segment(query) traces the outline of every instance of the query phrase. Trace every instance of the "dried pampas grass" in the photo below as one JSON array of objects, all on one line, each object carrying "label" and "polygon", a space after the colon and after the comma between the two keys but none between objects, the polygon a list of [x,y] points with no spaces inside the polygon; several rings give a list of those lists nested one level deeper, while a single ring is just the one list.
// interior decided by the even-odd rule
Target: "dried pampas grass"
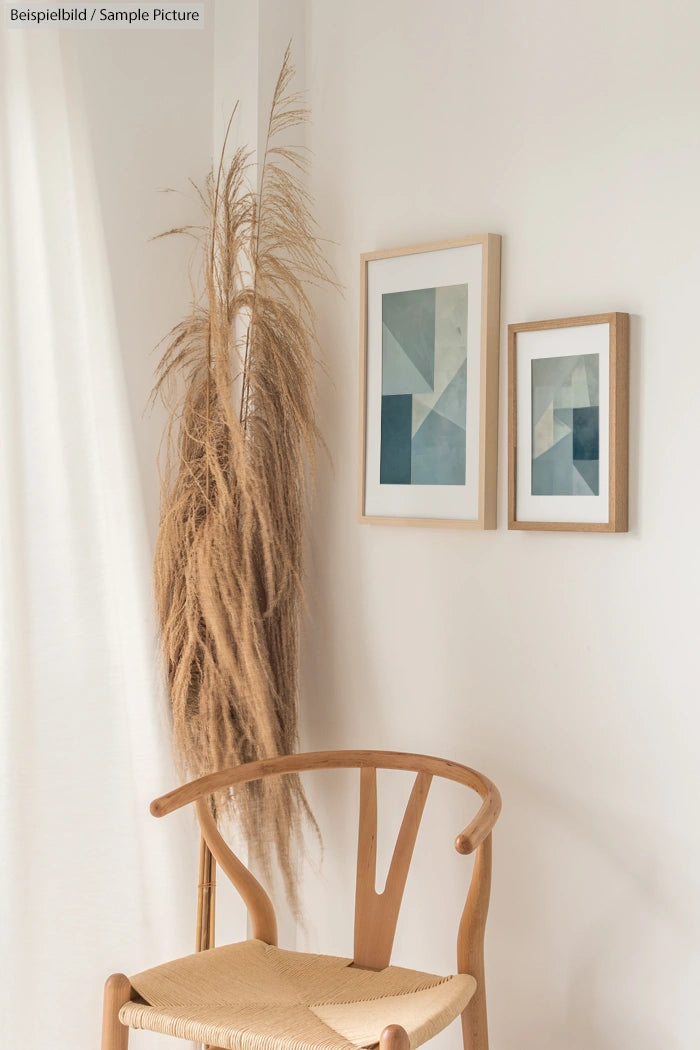
[{"label": "dried pampas grass", "polygon": [[[204,290],[189,316],[170,331],[154,388],[170,408],[155,565],[156,591],[172,709],[175,750],[184,776],[193,777],[244,762],[294,751],[297,744],[298,619],[303,598],[302,556],[309,473],[319,440],[315,411],[313,312],[308,298],[308,285],[334,281],[321,253],[302,180],[306,162],[300,149],[279,144],[280,135],[306,121],[307,113],[289,86],[293,74],[288,48],[274,94],[258,190],[251,189],[252,155],[240,148],[226,164],[223,151],[217,172],[211,172],[200,195],[206,214],[206,225],[168,232],[195,234],[203,249]],[[310,810],[297,777],[273,777],[215,801],[216,820],[235,814],[263,871],[269,875],[271,857],[276,851],[290,901],[297,903],[292,844]]]}]

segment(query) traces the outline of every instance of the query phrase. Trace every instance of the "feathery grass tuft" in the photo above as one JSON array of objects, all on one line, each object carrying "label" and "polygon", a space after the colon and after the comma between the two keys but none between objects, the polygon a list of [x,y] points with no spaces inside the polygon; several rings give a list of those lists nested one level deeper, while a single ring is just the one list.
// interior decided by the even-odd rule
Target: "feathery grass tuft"
[{"label": "feathery grass tuft", "polygon": [[[252,153],[241,148],[225,163],[226,140],[217,171],[212,170],[199,194],[207,216],[203,226],[168,231],[196,236],[203,255],[204,288],[189,316],[172,329],[158,369],[155,391],[170,409],[154,570],[163,648],[171,697],[175,749],[183,775],[192,777],[251,760],[293,752],[297,747],[298,621],[303,598],[302,556],[310,474],[320,437],[315,417],[314,322],[308,286],[335,280],[321,252],[302,179],[307,161],[301,149],[280,144],[279,135],[304,123],[308,116],[298,95],[289,92],[293,72],[288,48],[274,94],[258,190],[251,189]],[[297,906],[296,882],[291,847],[310,811],[297,777],[273,777],[215,801],[217,821],[234,814],[266,874],[276,851],[290,901]]]}]

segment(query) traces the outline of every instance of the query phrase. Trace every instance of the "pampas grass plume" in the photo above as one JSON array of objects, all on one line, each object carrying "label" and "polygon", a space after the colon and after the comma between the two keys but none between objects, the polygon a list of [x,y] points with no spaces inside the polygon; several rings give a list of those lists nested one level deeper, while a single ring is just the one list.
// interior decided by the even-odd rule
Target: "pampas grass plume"
[{"label": "pampas grass plume", "polygon": [[[174,745],[183,776],[194,777],[252,760],[293,752],[297,747],[298,624],[303,598],[303,551],[309,480],[320,438],[315,417],[314,316],[308,296],[310,285],[335,281],[321,251],[303,183],[306,159],[300,149],[281,144],[279,138],[308,119],[299,97],[289,91],[293,72],[288,48],[275,90],[258,188],[251,188],[252,155],[238,148],[228,163],[222,158],[199,193],[206,214],[203,226],[167,232],[194,234],[199,240],[203,263],[203,290],[188,316],[171,330],[158,368],[155,392],[164,398],[170,414],[154,570],[163,651],[172,706]],[[309,810],[299,779],[293,776],[272,777],[214,800],[217,822],[234,815],[265,874],[276,854],[293,907],[297,897],[292,845]]]}]

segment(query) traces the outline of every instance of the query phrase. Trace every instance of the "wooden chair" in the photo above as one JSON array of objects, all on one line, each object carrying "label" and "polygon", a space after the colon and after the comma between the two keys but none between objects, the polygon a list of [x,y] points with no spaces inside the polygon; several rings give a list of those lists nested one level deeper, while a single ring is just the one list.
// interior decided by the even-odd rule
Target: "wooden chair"
[{"label": "wooden chair", "polygon": [[[127,1050],[129,1028],[143,1028],[230,1050],[348,1050],[378,1046],[380,1050],[413,1050],[462,1013],[464,1050],[488,1050],[483,948],[491,878],[491,832],[501,806],[499,791],[485,776],[463,765],[427,756],[381,751],[332,751],[293,755],[255,762],[212,774],[178,788],[151,803],[151,812],[159,817],[194,802],[204,838],[220,867],[229,876],[247,906],[253,939],[191,955],[129,978],[119,973],[107,979],[104,1003],[102,1050]],[[208,811],[207,796],[221,789],[274,775],[343,768],[360,769],[360,802],[353,960],[279,950],[275,912],[265,889],[226,845]],[[472,822],[455,838],[455,849],[462,854],[475,853],[472,877],[457,935],[457,975],[442,977],[389,965],[400,905],[426,799],[433,775],[457,782],[477,791],[483,802]],[[383,891],[375,890],[377,822],[377,769],[407,770],[416,774]]]}]

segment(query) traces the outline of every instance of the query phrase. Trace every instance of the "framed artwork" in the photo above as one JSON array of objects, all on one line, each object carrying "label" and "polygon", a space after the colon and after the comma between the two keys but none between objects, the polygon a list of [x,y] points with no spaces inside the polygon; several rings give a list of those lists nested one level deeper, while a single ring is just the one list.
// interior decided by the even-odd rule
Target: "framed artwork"
[{"label": "framed artwork", "polygon": [[625,532],[628,528],[628,404],[629,314],[612,313],[530,323],[509,325],[509,529]]},{"label": "framed artwork", "polygon": [[366,254],[361,257],[361,319],[359,516],[364,523],[491,529],[496,527],[496,499],[500,264],[500,236],[487,234],[464,239]]}]

